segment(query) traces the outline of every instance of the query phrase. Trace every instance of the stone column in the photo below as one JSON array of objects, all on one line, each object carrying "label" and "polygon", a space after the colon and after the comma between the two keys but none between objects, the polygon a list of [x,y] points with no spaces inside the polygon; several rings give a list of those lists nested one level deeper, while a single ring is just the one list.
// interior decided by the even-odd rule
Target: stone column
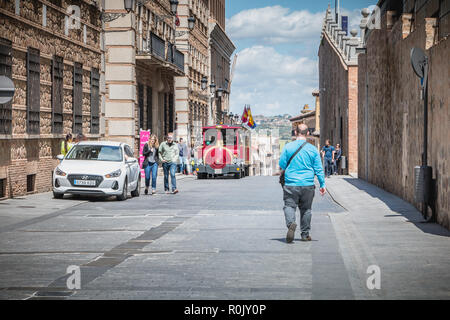
[{"label": "stone column", "polygon": [[357,63],[356,48],[359,44],[360,42],[359,38],[356,37],[357,33],[357,31],[356,29],[352,29],[350,32],[350,33],[352,37],[348,42],[348,54],[347,58],[349,62],[356,63]]},{"label": "stone column", "polygon": [[369,9],[368,8],[364,8],[361,12],[361,13],[363,17],[361,20],[360,26],[360,30],[361,46],[364,47],[365,45],[365,31],[368,21],[368,17],[370,13]]},{"label": "stone column", "polygon": [[[176,126],[177,130],[176,135],[176,139],[182,138],[186,141],[190,141],[189,124],[189,79],[188,75],[189,71],[189,66],[188,66],[190,57],[189,46],[189,33],[176,38],[176,44],[179,50],[184,54],[185,60],[185,66],[184,68],[185,76],[179,77],[175,77],[175,112]],[[187,31],[188,29],[189,7],[189,0],[179,0],[178,13],[180,21],[180,25],[177,29],[177,31]]]},{"label": "stone column", "polygon": [[[135,19],[133,11],[113,21],[105,23],[105,47],[106,55],[105,76],[106,90],[105,113],[105,137],[110,140],[125,142],[134,148],[136,131],[135,125],[136,83],[136,79],[135,70],[136,66]],[[105,11],[126,13],[123,0],[111,0],[105,2]]]},{"label": "stone column", "polygon": [[344,47],[344,45],[343,47],[344,39],[346,36],[346,32],[344,31],[339,31],[338,34],[338,40],[339,38],[338,42],[339,48],[342,52]]}]

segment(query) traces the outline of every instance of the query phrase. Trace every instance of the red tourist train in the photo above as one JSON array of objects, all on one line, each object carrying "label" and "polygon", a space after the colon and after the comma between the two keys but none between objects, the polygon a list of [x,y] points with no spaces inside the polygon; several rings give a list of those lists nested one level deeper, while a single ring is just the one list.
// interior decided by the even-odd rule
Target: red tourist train
[{"label": "red tourist train", "polygon": [[198,159],[196,165],[196,169],[198,179],[205,179],[209,177],[228,175],[232,174],[237,180],[249,175],[250,159],[250,130],[240,125],[216,125],[210,126],[202,127],[202,147],[198,149]]}]

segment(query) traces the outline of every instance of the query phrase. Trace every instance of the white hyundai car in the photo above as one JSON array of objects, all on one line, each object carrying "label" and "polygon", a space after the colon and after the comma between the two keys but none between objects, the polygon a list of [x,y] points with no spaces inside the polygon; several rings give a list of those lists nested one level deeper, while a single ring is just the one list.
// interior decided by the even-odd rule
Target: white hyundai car
[{"label": "white hyundai car", "polygon": [[57,158],[62,162],[55,168],[53,176],[53,193],[55,198],[61,198],[66,194],[110,196],[117,196],[117,200],[126,200],[130,191],[132,196],[136,197],[140,195],[140,186],[141,176],[139,162],[134,156],[132,151],[129,145],[120,142],[98,141],[86,141],[78,143],[72,147],[66,156],[58,155]]}]

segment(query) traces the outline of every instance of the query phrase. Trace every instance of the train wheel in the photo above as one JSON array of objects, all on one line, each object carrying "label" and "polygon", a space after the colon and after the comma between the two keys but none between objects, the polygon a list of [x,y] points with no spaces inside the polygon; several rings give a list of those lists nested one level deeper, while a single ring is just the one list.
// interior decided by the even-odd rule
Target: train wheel
[{"label": "train wheel", "polygon": [[206,174],[202,173],[198,173],[197,175],[197,179],[206,179]]}]

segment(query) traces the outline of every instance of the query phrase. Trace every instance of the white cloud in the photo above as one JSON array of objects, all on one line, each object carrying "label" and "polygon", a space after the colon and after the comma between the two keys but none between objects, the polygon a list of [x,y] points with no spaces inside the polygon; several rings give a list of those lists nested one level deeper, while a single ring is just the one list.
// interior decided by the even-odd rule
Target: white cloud
[{"label": "white cloud", "polygon": [[[242,48],[239,53],[231,92],[231,111],[241,113],[245,104],[251,104],[253,114],[259,114],[272,115],[288,113],[297,116],[305,103],[314,108],[314,99],[311,92],[318,87],[318,59],[317,54],[325,11],[313,13],[306,10],[294,11],[278,5],[269,7],[245,10],[238,13],[226,21],[227,32],[232,40],[237,44],[241,41],[252,47]],[[349,17],[349,31],[356,28],[359,32],[359,25],[361,18],[360,10],[348,10],[342,7],[341,13]],[[287,53],[286,48],[292,53]]]},{"label": "white cloud", "polygon": [[299,113],[302,106],[307,103],[311,105],[313,100],[311,93],[318,83],[317,72],[318,72],[317,61],[311,59],[307,57],[296,57],[279,53],[273,47],[261,46],[254,46],[245,49],[238,53],[236,68],[231,90],[231,111],[241,113],[245,104],[250,104],[254,114],[274,115],[279,114],[289,113],[293,115]]},{"label": "white cloud", "polygon": [[299,42],[303,42],[306,40],[315,40],[319,38],[320,32],[324,17],[324,12],[312,13],[306,10],[296,11],[289,12],[291,10],[278,5],[269,7],[246,10],[240,12],[227,20],[226,25],[227,33],[234,39],[256,39],[261,40],[267,44],[273,44]]}]

